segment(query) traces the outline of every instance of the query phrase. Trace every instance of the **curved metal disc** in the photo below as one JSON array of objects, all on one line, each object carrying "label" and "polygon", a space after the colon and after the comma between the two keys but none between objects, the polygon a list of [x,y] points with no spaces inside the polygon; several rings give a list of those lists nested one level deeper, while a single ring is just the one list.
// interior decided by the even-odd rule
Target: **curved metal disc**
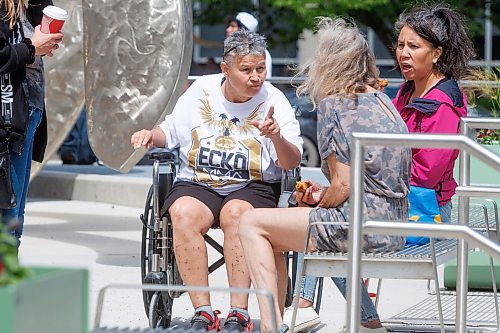
[{"label": "curved metal disc", "polygon": [[48,159],[59,147],[73,126],[84,104],[84,75],[83,52],[83,31],[82,8],[80,2],[68,0],[53,1],[56,5],[66,9],[69,16],[62,30],[64,37],[59,49],[55,52],[53,57],[44,57],[46,87],[45,92],[46,109],[48,120],[48,142],[44,160],[42,164],[34,162],[32,166],[31,173],[32,177],[41,169]]},{"label": "curved metal disc", "polygon": [[131,133],[144,128],[150,129],[171,112],[179,95],[184,89],[191,61],[192,45],[192,10],[190,1],[182,0],[84,0],[83,4],[85,65],[85,82],[89,139],[94,152],[103,163],[112,168],[124,172],[129,171],[144,155],[145,149],[134,151],[130,144]]}]

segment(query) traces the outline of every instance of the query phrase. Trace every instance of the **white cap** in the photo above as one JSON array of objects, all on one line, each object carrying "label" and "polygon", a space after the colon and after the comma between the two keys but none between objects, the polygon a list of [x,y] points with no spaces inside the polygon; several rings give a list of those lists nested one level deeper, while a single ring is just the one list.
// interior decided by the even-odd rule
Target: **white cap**
[{"label": "white cap", "polygon": [[53,19],[62,20],[64,21],[68,19],[68,13],[63,9],[59,7],[48,5],[50,6],[46,6],[43,10],[43,13]]},{"label": "white cap", "polygon": [[252,32],[256,32],[259,23],[257,19],[252,15],[246,12],[241,12],[237,14],[236,19],[237,20],[246,28],[250,31]]}]

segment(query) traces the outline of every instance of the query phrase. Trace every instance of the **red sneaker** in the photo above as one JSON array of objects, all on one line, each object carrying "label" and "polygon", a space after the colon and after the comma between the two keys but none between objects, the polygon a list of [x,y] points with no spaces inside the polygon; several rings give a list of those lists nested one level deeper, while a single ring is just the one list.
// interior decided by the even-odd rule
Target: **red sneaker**
[{"label": "red sneaker", "polygon": [[220,314],[220,310],[215,310],[214,313],[215,319],[212,319],[211,315],[204,311],[199,311],[195,313],[191,320],[191,329],[195,331],[201,330],[212,331],[220,331],[220,320],[217,315]]},{"label": "red sneaker", "polygon": [[250,317],[246,320],[243,315],[241,315],[238,311],[234,310],[229,313],[223,325],[222,332],[252,332],[254,326],[252,321]]}]

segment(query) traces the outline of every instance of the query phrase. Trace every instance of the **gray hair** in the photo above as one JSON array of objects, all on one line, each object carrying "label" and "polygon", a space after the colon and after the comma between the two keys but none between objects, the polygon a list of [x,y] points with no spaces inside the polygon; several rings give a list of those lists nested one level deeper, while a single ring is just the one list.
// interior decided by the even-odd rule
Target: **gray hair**
[{"label": "gray hair", "polygon": [[[468,63],[475,55],[474,47],[472,42],[468,36],[462,16],[452,9],[443,4],[435,4],[433,5],[424,5],[413,8],[408,12],[403,12],[395,24],[396,41],[402,28],[406,25],[422,38],[432,44],[434,48],[442,47],[443,53],[440,57],[435,65],[438,71],[447,77],[459,80],[467,72]],[[396,49],[398,43],[393,47]]]},{"label": "gray hair", "polygon": [[224,49],[223,60],[230,66],[232,65],[236,57],[250,55],[263,55],[265,58],[265,51],[267,47],[266,38],[263,36],[253,32],[243,29],[242,29],[235,32],[224,40]]},{"label": "gray hair", "polygon": [[327,17],[317,17],[317,41],[314,55],[303,65],[299,68],[296,77],[305,75],[305,80],[297,89],[297,95],[308,93],[315,107],[323,99],[328,96],[334,95],[341,98],[347,97],[356,100],[356,93],[365,91],[367,86],[373,86],[376,90],[379,86],[378,80],[379,72],[375,63],[375,58],[365,39],[354,22],[341,18],[334,19]]}]

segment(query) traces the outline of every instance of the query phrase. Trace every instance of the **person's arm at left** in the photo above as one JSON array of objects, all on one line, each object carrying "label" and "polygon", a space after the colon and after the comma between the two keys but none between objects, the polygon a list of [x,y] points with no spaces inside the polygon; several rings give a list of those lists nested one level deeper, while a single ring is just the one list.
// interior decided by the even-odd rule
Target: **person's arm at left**
[{"label": "person's arm at left", "polygon": [[271,138],[276,150],[278,158],[277,164],[283,169],[288,170],[292,169],[296,167],[300,164],[301,154],[297,147],[288,141],[283,137],[283,136],[279,135]]},{"label": "person's arm at left", "polygon": [[251,123],[260,130],[260,135],[269,138],[272,142],[275,148],[278,159],[277,165],[283,169],[288,170],[294,168],[299,165],[301,157],[301,153],[297,147],[282,136],[280,127],[278,123],[274,118],[274,108],[272,105],[265,119],[261,122],[255,120]]}]

